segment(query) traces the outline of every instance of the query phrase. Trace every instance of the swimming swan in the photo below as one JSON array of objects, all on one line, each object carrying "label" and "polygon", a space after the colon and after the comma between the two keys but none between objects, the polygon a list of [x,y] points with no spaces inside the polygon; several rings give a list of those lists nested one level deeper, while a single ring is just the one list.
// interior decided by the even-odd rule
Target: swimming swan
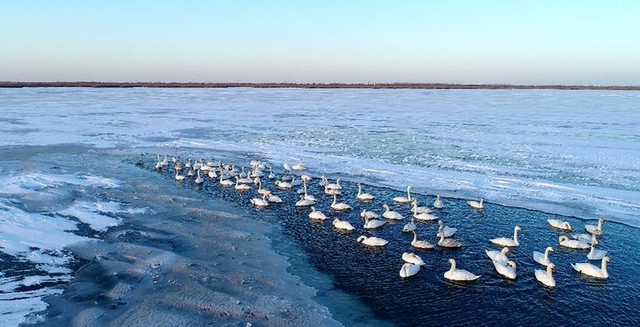
[{"label": "swimming swan", "polygon": [[413,210],[413,218],[420,221],[433,221],[438,219],[438,217],[434,215],[426,213],[418,213],[416,212],[416,208],[414,205]]},{"label": "swimming swan", "polygon": [[559,245],[565,247],[576,249],[588,249],[590,248],[590,244],[582,241],[574,240],[569,240],[566,235],[565,237],[564,235],[559,237]]},{"label": "swimming swan", "polygon": [[549,252],[554,252],[553,248],[549,246],[545,250],[544,254],[540,252],[534,251],[533,252],[533,260],[542,265],[547,266],[551,263],[549,259]]},{"label": "swimming swan", "polygon": [[456,269],[456,261],[453,259],[449,259],[449,263],[451,264],[451,269],[444,273],[444,277],[449,280],[456,281],[472,281],[476,280],[481,277],[470,272],[466,270]]},{"label": "swimming swan", "polygon": [[296,207],[305,207],[314,205],[317,203],[313,200],[306,199],[304,195],[300,195],[300,200],[298,200],[295,204]]},{"label": "swimming swan", "polygon": [[602,235],[602,227],[604,219],[603,218],[599,218],[598,220],[598,224],[597,226],[591,225],[585,225],[585,228],[587,232],[597,235],[597,236]]},{"label": "swimming swan", "polygon": [[375,199],[376,198],[372,195],[368,193],[363,193],[362,190],[362,186],[359,182],[358,185],[358,189],[357,200],[362,201],[371,201]]},{"label": "swimming swan", "polygon": [[547,266],[546,271],[538,269],[535,270],[535,275],[536,279],[544,285],[548,287],[555,287],[556,283],[554,278],[552,274],[552,271],[555,267],[555,265],[551,263],[550,262]]},{"label": "swimming swan", "polygon": [[268,195],[268,201],[274,203],[281,203],[284,201],[278,196],[273,194],[269,194],[271,195]]},{"label": "swimming swan", "polygon": [[240,184],[238,178],[236,178],[235,189],[239,191],[247,191],[251,189],[251,187],[249,185],[245,184]]},{"label": "swimming swan", "polygon": [[360,215],[360,217],[364,219],[365,217],[371,219],[376,219],[380,218],[380,215],[372,211],[368,211],[365,209],[364,208]]},{"label": "swimming swan", "polygon": [[387,223],[386,222],[386,221],[375,219],[371,219],[371,220],[366,216],[363,218],[365,219],[365,223],[363,227],[365,229],[374,229],[382,226]]},{"label": "swimming swan", "polygon": [[506,254],[510,251],[508,247],[503,247],[501,251],[491,250],[485,250],[485,252],[489,258],[493,261],[501,261],[505,262],[508,261]]},{"label": "swimming swan", "polygon": [[331,209],[333,209],[335,211],[343,211],[350,210],[351,208],[351,206],[343,202],[337,203],[337,195],[334,194],[333,197],[333,202],[331,205]]},{"label": "swimming swan", "polygon": [[597,243],[592,243],[591,245],[591,249],[587,256],[588,259],[591,260],[600,260],[606,256],[607,255],[607,251],[605,250],[599,250],[595,248]]},{"label": "swimming swan", "polygon": [[445,238],[443,234],[440,234],[440,238],[437,244],[442,247],[451,248],[458,248],[462,246],[462,243],[452,238]]},{"label": "swimming swan", "polygon": [[359,237],[358,236],[357,242],[361,243],[368,246],[375,247],[380,247],[385,246],[388,242],[388,241],[381,238],[375,237],[368,237],[363,235]]},{"label": "swimming swan", "polygon": [[483,200],[481,197],[480,201],[475,201],[471,200],[467,201],[468,205],[475,209],[483,209]]},{"label": "swimming swan", "polygon": [[395,211],[390,210],[389,206],[386,204],[384,204],[383,207],[385,210],[382,216],[387,219],[394,220],[403,220],[404,218],[401,214]]},{"label": "swimming swan", "polygon": [[494,267],[499,274],[504,277],[511,280],[515,280],[517,275],[516,272],[516,263],[513,261],[492,261],[494,266]]},{"label": "swimming swan", "polygon": [[441,209],[443,207],[443,203],[441,199],[440,195],[436,195],[436,199],[433,204],[434,208]]},{"label": "swimming swan", "polygon": [[314,206],[311,207],[312,211],[313,212],[309,213],[309,218],[317,220],[325,220],[327,219],[326,215],[321,212],[316,210]]},{"label": "swimming swan", "polygon": [[405,252],[402,254],[402,258],[405,262],[414,264],[420,266],[425,265],[425,264],[422,258],[416,254],[412,252]]},{"label": "swimming swan", "polygon": [[443,232],[444,237],[452,237],[457,231],[457,229],[452,227],[444,226],[444,224],[441,219],[439,222],[438,220],[438,231],[436,236],[439,237]]},{"label": "swimming swan", "polygon": [[176,173],[175,177],[176,181],[184,181],[185,177],[184,175],[180,174],[179,170],[178,172],[177,170]]},{"label": "swimming swan", "polygon": [[399,274],[401,278],[407,278],[412,276],[418,273],[420,269],[420,266],[412,263],[404,263],[401,268]]},{"label": "swimming swan", "polygon": [[417,199],[415,198],[413,198],[412,203],[413,207],[412,208],[413,212],[420,213],[424,213],[429,214],[433,211],[430,208],[421,206],[418,206]]},{"label": "swimming swan", "polygon": [[262,198],[252,198],[250,203],[257,207],[264,207],[268,206],[267,195],[262,195]]},{"label": "swimming swan", "polygon": [[399,204],[403,204],[410,203],[412,200],[410,192],[413,186],[409,185],[407,187],[407,197],[401,197],[403,196],[395,197],[394,196],[393,201]]},{"label": "swimming swan", "polygon": [[411,243],[412,246],[419,249],[433,249],[434,247],[434,245],[426,241],[421,240],[417,240],[417,234],[414,230],[413,233],[413,239]]},{"label": "swimming swan", "polygon": [[558,219],[548,219],[547,221],[552,227],[565,231],[572,231],[572,227],[569,222],[557,220]]},{"label": "swimming swan", "polygon": [[344,221],[337,218],[334,218],[333,222],[332,223],[335,228],[342,230],[348,231],[352,231],[355,229],[348,221]]},{"label": "swimming swan", "polygon": [[607,271],[607,264],[610,260],[610,258],[606,256],[602,258],[601,269],[590,263],[580,263],[572,264],[572,267],[577,271],[581,273],[595,278],[602,279],[607,279],[609,275]]},{"label": "swimming swan", "polygon": [[203,183],[204,181],[202,177],[201,178],[200,170],[198,170],[197,173],[197,178],[195,180],[195,184],[199,185]]},{"label": "swimming swan", "polygon": [[403,232],[412,232],[416,230],[416,226],[412,217],[411,220],[411,221],[404,226],[403,227]]},{"label": "swimming swan", "polygon": [[514,229],[514,234],[513,239],[507,238],[504,237],[491,239],[491,243],[502,246],[515,247],[519,246],[518,235],[518,231],[522,230],[521,229],[517,224]]}]

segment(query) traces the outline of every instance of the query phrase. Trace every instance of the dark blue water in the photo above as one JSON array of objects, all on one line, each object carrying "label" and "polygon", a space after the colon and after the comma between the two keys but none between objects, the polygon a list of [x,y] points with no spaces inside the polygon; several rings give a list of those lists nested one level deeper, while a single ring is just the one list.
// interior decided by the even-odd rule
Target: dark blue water
[{"label": "dark blue water", "polygon": [[[255,190],[243,193],[206,180],[200,191],[231,202],[262,220],[282,226],[282,233],[293,238],[318,270],[331,276],[335,288],[355,295],[371,308],[376,318],[385,320],[399,326],[432,325],[514,325],[559,326],[580,324],[591,325],[640,325],[640,315],[637,302],[640,297],[640,268],[637,251],[640,245],[636,229],[617,223],[605,222],[599,248],[607,250],[612,260],[608,267],[610,278],[603,281],[582,276],[571,268],[570,263],[586,262],[586,252],[557,247],[558,237],[564,233],[553,229],[545,222],[549,217],[569,221],[577,232],[583,232],[583,225],[597,222],[554,215],[542,212],[487,203],[482,211],[471,209],[463,200],[444,198],[444,207],[434,212],[449,226],[458,228],[455,238],[464,243],[461,249],[414,250],[410,245],[412,237],[400,231],[411,215],[409,206],[391,205],[392,209],[400,212],[406,217],[405,221],[391,223],[363,234],[387,239],[390,243],[383,249],[370,249],[354,241],[363,233],[360,211],[366,209],[382,213],[382,203],[392,204],[391,198],[403,194],[393,190],[366,185],[365,190],[377,197],[373,202],[362,203],[355,200],[357,189],[352,181],[343,182],[344,191],[340,199],[355,208],[347,213],[332,213],[330,209],[332,198],[324,195],[316,177],[309,190],[319,200],[316,207],[330,218],[325,222],[313,222],[308,217],[309,209],[298,209],[293,205],[298,197],[294,191],[280,191],[263,177],[264,186],[283,198],[284,203],[263,209],[252,208],[248,201],[255,196]],[[508,281],[500,277],[485,254],[485,249],[498,250],[488,239],[502,236],[511,237],[516,223],[523,228],[519,235],[520,247],[512,249],[508,257],[517,263],[517,280]],[[545,269],[532,260],[532,251],[543,251],[548,245],[557,250],[549,256],[556,267],[554,274],[558,287],[549,289],[536,282],[534,269]],[[402,264],[401,254],[406,251],[415,251],[427,264],[417,275],[405,280],[397,275]],[[449,269],[448,258],[456,259],[458,267],[483,276],[477,282],[455,283],[445,280],[442,274]],[[417,222],[419,238],[436,244],[437,223]],[[334,216],[349,221],[357,228],[353,233],[338,232],[331,225]],[[417,194],[421,205],[433,204],[434,196]],[[175,187],[196,188],[191,179]],[[167,178],[173,178],[175,171],[161,171]],[[273,235],[274,248],[278,249],[278,235]],[[323,303],[333,310],[350,310],[332,308],[331,303]]]}]

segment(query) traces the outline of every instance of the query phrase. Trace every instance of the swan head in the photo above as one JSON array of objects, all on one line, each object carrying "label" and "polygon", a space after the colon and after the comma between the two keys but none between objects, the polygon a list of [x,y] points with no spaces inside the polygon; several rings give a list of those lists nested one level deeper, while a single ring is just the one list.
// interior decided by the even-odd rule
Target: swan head
[{"label": "swan head", "polygon": [[440,227],[444,225],[444,224],[440,219],[438,222],[438,226]]},{"label": "swan head", "polygon": [[555,265],[553,263],[549,263],[547,266],[547,268],[552,270],[555,269]]},{"label": "swan head", "polygon": [[501,251],[501,254],[505,254],[509,252],[509,248],[507,247],[503,247]]},{"label": "swan head", "polygon": [[559,243],[560,243],[564,241],[568,241],[568,237],[564,235],[563,235],[559,237]]},{"label": "swan head", "polygon": [[554,251],[553,247],[550,247],[550,246],[546,248],[546,251],[553,252],[554,252]]},{"label": "swan head", "polygon": [[572,231],[572,225],[571,227],[570,223],[566,222],[564,222],[563,227],[568,230],[571,231]]},{"label": "swan head", "polygon": [[360,215],[363,219],[366,215],[366,209],[363,209]]},{"label": "swan head", "polygon": [[602,217],[601,216],[598,220],[598,221],[600,224],[604,222],[604,218]]},{"label": "swan head", "polygon": [[359,242],[359,243],[367,239],[367,237],[363,235],[357,238],[357,242]]},{"label": "swan head", "polygon": [[516,269],[516,263],[513,261],[508,261],[506,264],[506,266],[508,266],[514,269]]},{"label": "swan head", "polygon": [[605,263],[612,261],[610,259],[610,257],[606,256],[602,258],[602,262]]},{"label": "swan head", "polygon": [[387,210],[389,209],[389,206],[387,204],[383,204],[383,208]]},{"label": "swan head", "polygon": [[456,263],[455,259],[451,258],[447,260],[449,261],[448,262],[453,266],[457,265],[456,264]]},{"label": "swan head", "polygon": [[518,225],[516,225],[514,229],[516,231],[521,231],[521,227]]}]

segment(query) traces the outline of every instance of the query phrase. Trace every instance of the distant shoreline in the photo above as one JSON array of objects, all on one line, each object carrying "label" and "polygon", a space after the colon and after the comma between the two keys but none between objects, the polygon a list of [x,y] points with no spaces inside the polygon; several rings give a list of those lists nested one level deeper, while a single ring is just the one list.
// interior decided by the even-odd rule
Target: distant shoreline
[{"label": "distant shoreline", "polygon": [[173,82],[59,82],[14,82],[0,81],[0,88],[58,87],[78,87],[101,88],[212,88],[236,88],[240,87],[257,88],[295,88],[318,89],[482,89],[491,90],[514,89],[543,89],[566,90],[613,90],[640,91],[640,86],[603,86],[581,85],[524,85],[502,84],[458,84],[436,83],[195,83]]}]

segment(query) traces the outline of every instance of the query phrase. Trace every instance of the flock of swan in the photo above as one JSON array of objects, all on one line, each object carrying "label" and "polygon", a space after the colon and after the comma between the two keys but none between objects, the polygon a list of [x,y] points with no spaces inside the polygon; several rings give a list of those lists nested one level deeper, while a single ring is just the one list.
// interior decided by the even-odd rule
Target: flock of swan
[{"label": "flock of swan", "polygon": [[[249,200],[251,204],[260,208],[266,208],[275,203],[283,203],[282,199],[271,191],[263,187],[262,178],[272,180],[276,188],[282,191],[293,191],[293,187],[302,186],[298,191],[299,199],[294,206],[301,208],[307,207],[311,210],[308,216],[311,220],[323,221],[329,218],[314,206],[320,201],[308,191],[308,186],[312,179],[305,171],[302,161],[293,165],[285,161],[283,165],[283,173],[279,179],[270,166],[260,161],[251,161],[249,171],[238,171],[235,166],[217,162],[189,159],[184,163],[175,157],[171,161],[175,170],[175,181],[182,182],[187,177],[195,178],[195,184],[203,184],[204,176],[224,187],[233,187],[240,192],[252,191],[255,187],[257,196]],[[416,249],[428,250],[438,246],[442,248],[458,248],[464,245],[454,237],[458,229],[444,225],[443,221],[433,214],[432,208],[419,205],[416,198],[411,194],[412,186],[408,185],[405,196],[393,197],[392,202],[398,205],[410,205],[412,213],[410,221],[403,226],[402,232],[413,235],[411,246]],[[582,274],[599,279],[608,279],[607,264],[610,260],[605,250],[597,249],[598,242],[597,238],[602,235],[603,219],[599,218],[597,225],[585,225],[585,233],[559,236],[558,246],[580,250],[590,250],[587,256],[587,262],[575,263],[570,264],[574,269]],[[519,246],[518,233],[522,229],[516,225],[512,237],[499,237],[488,240],[493,244],[503,248],[499,251],[485,250],[486,255],[491,261],[497,273],[509,280],[517,279],[516,263],[507,256],[511,249]],[[404,220],[404,215],[392,210],[386,202],[383,206],[384,211],[381,215],[373,211],[363,210],[359,215],[363,220],[362,230],[373,230],[383,226],[392,220]],[[556,287],[553,271],[555,266],[550,259],[550,252],[554,252],[554,247],[547,246],[544,253],[533,251],[533,260],[545,268],[535,270],[535,279],[547,287]],[[325,194],[333,199],[329,207],[335,213],[348,211],[353,209],[349,204],[337,201],[343,190],[339,178],[333,183],[323,175],[319,183]],[[420,256],[412,252],[403,252],[402,257],[403,264],[399,272],[401,279],[416,275],[425,264]],[[426,240],[418,240],[416,221],[438,221],[437,243],[433,244]],[[449,259],[450,269],[444,273],[444,278],[453,281],[474,281],[482,277],[471,272],[458,268],[456,260]],[[389,242],[383,238],[361,235],[355,241],[369,247],[385,247]],[[357,229],[349,222],[336,217],[331,222],[336,230],[351,232]],[[562,232],[571,232],[574,228],[567,222],[548,218],[548,225]],[[357,202],[372,202],[376,197],[363,191],[362,185],[358,183]],[[169,167],[169,159],[165,154],[164,158],[156,156],[155,169],[161,170]],[[483,199],[466,201],[470,207],[477,210],[484,210]],[[443,207],[443,200],[438,194],[432,207],[439,209]],[[601,261],[600,268],[588,261]],[[137,164],[143,165],[145,158],[141,157]]]}]

